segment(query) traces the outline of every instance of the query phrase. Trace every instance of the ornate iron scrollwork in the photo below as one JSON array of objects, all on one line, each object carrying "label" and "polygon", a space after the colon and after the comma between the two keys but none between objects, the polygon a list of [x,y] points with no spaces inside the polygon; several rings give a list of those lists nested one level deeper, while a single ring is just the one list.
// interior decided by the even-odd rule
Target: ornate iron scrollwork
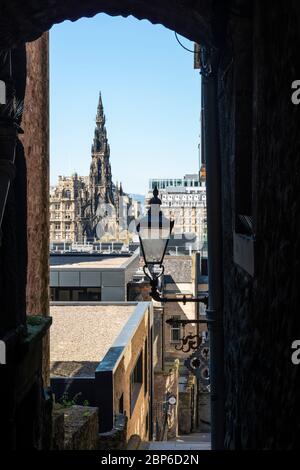
[{"label": "ornate iron scrollwork", "polygon": [[200,345],[199,349],[186,359],[184,363],[185,365],[192,374],[195,375],[202,385],[207,386],[210,384],[209,369],[209,359],[210,353],[209,346],[209,342],[208,340]]},{"label": "ornate iron scrollwork", "polygon": [[175,345],[175,349],[178,351],[183,351],[181,352],[187,353],[191,351],[192,350],[197,350],[201,344],[203,338],[199,335],[194,335],[190,334],[181,338],[180,339],[181,343],[179,345]]}]

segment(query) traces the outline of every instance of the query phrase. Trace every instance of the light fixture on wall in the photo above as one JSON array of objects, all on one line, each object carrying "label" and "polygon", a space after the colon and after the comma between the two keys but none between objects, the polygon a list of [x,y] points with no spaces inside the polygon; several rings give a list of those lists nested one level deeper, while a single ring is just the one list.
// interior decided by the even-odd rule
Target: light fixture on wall
[{"label": "light fixture on wall", "polygon": [[150,206],[145,217],[140,220],[137,225],[137,230],[140,242],[141,251],[144,259],[144,273],[150,281],[151,289],[150,294],[154,301],[163,302],[183,302],[184,304],[188,302],[201,302],[207,305],[208,301],[208,295],[204,295],[199,297],[187,297],[186,295],[173,297],[163,297],[159,289],[161,277],[164,273],[164,268],[163,261],[175,222],[165,217],[160,209],[161,201],[158,195],[158,190],[156,186],[153,192],[153,196],[150,201]]}]

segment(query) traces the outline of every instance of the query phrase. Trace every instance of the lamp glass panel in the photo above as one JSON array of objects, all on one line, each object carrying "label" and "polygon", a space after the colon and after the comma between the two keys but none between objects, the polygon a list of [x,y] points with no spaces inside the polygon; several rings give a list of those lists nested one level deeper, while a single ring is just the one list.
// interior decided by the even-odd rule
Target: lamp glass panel
[{"label": "lamp glass panel", "polygon": [[158,205],[153,205],[148,215],[140,220],[139,227],[139,236],[143,247],[146,264],[151,263],[162,263],[163,257],[172,229],[172,222],[161,214]]},{"label": "lamp glass panel", "polygon": [[144,239],[143,241],[143,245],[145,256],[145,260],[146,264],[151,263],[160,263],[162,260],[168,240],[166,239],[163,240],[159,239],[153,239],[149,238],[151,239]]}]

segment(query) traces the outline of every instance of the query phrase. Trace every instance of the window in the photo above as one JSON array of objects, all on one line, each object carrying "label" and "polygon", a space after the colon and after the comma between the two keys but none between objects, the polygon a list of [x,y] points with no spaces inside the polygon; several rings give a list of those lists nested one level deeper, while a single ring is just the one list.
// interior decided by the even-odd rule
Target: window
[{"label": "window", "polygon": [[60,224],[56,223],[55,226],[55,230],[60,230],[61,226]]},{"label": "window", "polygon": [[78,288],[74,287],[56,287],[51,289],[50,295],[51,301],[77,301],[81,302],[88,301],[101,301],[101,287],[82,287]]},{"label": "window", "polygon": [[138,358],[136,363],[131,373],[130,378],[130,395],[131,411],[131,415],[132,413],[134,408],[140,391],[142,386],[143,378],[143,351],[141,351]]},{"label": "window", "polygon": [[148,344],[147,337],[145,341],[144,352],[144,392],[146,396],[146,394],[148,390]]},{"label": "window", "polygon": [[[171,330],[170,328],[171,336],[171,341],[172,343],[176,343],[180,341],[181,332],[181,328],[180,325],[171,325]],[[180,320],[180,315],[177,315],[170,317],[174,320]]]},{"label": "window", "polygon": [[70,301],[71,299],[71,293],[69,289],[59,289],[58,294],[58,301]]},{"label": "window", "polygon": [[71,225],[70,224],[66,224],[65,229],[66,227],[66,231],[70,231],[71,229]]},{"label": "window", "polygon": [[119,414],[124,414],[124,397],[123,392],[121,396],[119,399]]},{"label": "window", "polygon": [[55,210],[60,210],[60,204],[55,204],[54,207]]}]

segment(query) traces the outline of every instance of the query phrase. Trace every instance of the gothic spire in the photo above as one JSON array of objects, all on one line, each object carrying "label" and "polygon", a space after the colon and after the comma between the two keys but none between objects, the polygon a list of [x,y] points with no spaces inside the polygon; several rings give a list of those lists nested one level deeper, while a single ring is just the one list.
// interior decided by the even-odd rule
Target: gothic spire
[{"label": "gothic spire", "polygon": [[103,126],[105,123],[105,118],[103,105],[102,100],[101,90],[99,93],[99,97],[97,110],[96,121],[97,126],[102,124]]},{"label": "gothic spire", "polygon": [[110,151],[105,124],[105,117],[101,93],[100,91],[99,96],[96,118],[96,123],[91,151],[92,155],[92,160],[90,168],[90,178],[93,204],[92,207],[92,212],[95,213],[100,200],[101,202],[109,202],[113,201],[113,189],[111,173],[110,158]]},{"label": "gothic spire", "polygon": [[95,118],[96,125],[94,133],[94,137],[92,146],[91,150],[92,154],[97,153],[101,151],[106,151],[108,145],[107,140],[107,134],[105,124],[105,117],[102,99],[101,93],[100,91],[97,109],[96,120]]}]

